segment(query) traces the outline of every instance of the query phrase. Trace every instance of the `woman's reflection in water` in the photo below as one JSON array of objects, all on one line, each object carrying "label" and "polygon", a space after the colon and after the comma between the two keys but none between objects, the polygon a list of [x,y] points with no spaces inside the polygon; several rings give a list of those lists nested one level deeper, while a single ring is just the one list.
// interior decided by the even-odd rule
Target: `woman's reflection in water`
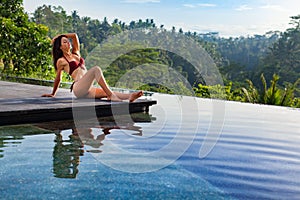
[{"label": "woman's reflection in water", "polygon": [[69,140],[63,140],[62,136],[59,132],[58,134],[56,134],[55,142],[56,142],[53,153],[53,172],[55,177],[62,178],[76,178],[76,177],[78,173],[78,166],[80,161],[79,157],[83,155],[84,154],[83,145],[78,135],[74,134],[69,135]]},{"label": "woman's reflection in water", "polygon": [[127,124],[126,126],[107,125],[102,125],[96,128],[101,128],[103,133],[95,137],[93,133],[93,128],[72,128],[72,134],[70,134],[68,140],[64,140],[61,132],[57,133],[55,139],[55,145],[53,153],[53,172],[55,177],[62,178],[76,178],[78,172],[78,167],[80,160],[80,156],[84,156],[84,148],[83,150],[84,145],[90,146],[94,149],[90,150],[86,150],[86,152],[96,153],[100,153],[102,152],[99,148],[103,145],[102,141],[104,140],[106,135],[110,134],[112,129],[132,130],[136,132],[132,135],[142,136],[142,132],[141,127],[131,124]]}]

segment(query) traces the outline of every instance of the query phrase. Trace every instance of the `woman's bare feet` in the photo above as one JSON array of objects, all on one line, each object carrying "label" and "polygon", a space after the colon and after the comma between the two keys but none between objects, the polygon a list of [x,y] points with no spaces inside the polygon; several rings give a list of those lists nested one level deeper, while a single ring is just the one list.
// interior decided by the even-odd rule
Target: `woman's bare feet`
[{"label": "woman's bare feet", "polygon": [[141,91],[137,92],[131,93],[129,100],[131,102],[135,101],[137,99],[143,95],[143,91]]},{"label": "woman's bare feet", "polygon": [[139,92],[134,92],[130,94],[129,93],[129,98],[126,94],[126,97],[122,96],[118,97],[118,92],[116,95],[113,91],[111,95],[112,96],[108,96],[107,99],[111,101],[119,102],[123,100],[128,100],[126,101],[132,102],[134,101],[143,95],[143,91],[137,91]]}]

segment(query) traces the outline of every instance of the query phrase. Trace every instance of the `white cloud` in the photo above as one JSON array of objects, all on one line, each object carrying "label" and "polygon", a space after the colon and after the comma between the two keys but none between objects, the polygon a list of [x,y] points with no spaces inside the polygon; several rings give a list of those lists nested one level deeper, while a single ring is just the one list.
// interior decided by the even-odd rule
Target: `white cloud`
[{"label": "white cloud", "polygon": [[218,5],[214,4],[204,3],[200,3],[198,4],[183,4],[184,7],[192,8],[201,7],[215,7]]},{"label": "white cloud", "polygon": [[234,10],[241,11],[251,10],[254,8],[247,6],[249,5],[242,5],[240,6]]},{"label": "white cloud", "polygon": [[182,6],[190,8],[195,8],[196,6],[192,4],[185,4]]},{"label": "white cloud", "polygon": [[200,4],[196,4],[200,7],[214,7],[218,6],[215,4],[204,3]]},{"label": "white cloud", "polygon": [[267,5],[262,6],[259,8],[273,11],[283,11],[284,12],[288,10],[279,5],[271,5],[269,4]]},{"label": "white cloud", "polygon": [[124,0],[120,2],[125,3],[142,3],[140,4],[145,3],[160,3],[160,0]]}]

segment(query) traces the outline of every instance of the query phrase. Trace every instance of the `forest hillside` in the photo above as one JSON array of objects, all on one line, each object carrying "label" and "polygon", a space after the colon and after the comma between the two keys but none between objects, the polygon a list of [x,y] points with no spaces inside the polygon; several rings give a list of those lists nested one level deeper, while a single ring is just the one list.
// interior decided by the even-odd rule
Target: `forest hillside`
[{"label": "forest hillside", "polygon": [[[50,39],[59,33],[76,32],[80,38],[81,48],[81,54],[84,58],[94,59],[99,63],[106,61],[92,56],[92,52],[100,45],[110,37],[119,35],[128,31],[139,29],[146,34],[151,30],[153,34],[167,33],[168,37],[158,39],[158,43],[168,42],[173,36],[177,38],[187,37],[203,47],[212,59],[221,75],[224,84],[208,84],[210,78],[214,78],[211,71],[208,77],[195,71],[193,64],[182,57],[164,49],[146,48],[137,49],[119,57],[105,67],[104,73],[110,85],[115,86],[121,77],[137,65],[153,63],[156,65],[157,72],[143,72],[157,75],[164,72],[160,65],[167,65],[181,75],[192,87],[193,93],[200,97],[212,97],[212,93],[223,90],[227,100],[232,100],[288,106],[300,107],[299,99],[300,95],[299,87],[300,67],[300,15],[291,17],[291,28],[283,32],[273,31],[260,35],[233,38],[221,38],[218,33],[201,33],[186,31],[174,26],[171,30],[166,30],[163,25],[157,25],[153,19],[144,19],[133,20],[127,24],[116,18],[110,24],[107,18],[101,19],[94,19],[84,16],[80,16],[78,12],[74,10],[69,16],[63,8],[49,5],[44,5],[38,8],[30,16],[23,11],[22,0],[13,1],[3,0],[0,4],[0,22],[1,26],[0,35],[1,42],[0,67],[2,79],[9,76],[26,77],[48,80],[55,78],[55,71],[52,63]],[[138,88],[157,92],[176,93],[190,95],[184,81],[178,81],[174,90],[165,85],[156,83],[143,85]],[[111,53],[118,49],[118,45],[105,44]],[[64,80],[69,82],[69,77],[65,75]],[[187,56],[191,53],[187,51],[182,53]],[[125,40],[129,40],[130,36],[126,36]],[[189,49],[186,45],[181,49]]]}]

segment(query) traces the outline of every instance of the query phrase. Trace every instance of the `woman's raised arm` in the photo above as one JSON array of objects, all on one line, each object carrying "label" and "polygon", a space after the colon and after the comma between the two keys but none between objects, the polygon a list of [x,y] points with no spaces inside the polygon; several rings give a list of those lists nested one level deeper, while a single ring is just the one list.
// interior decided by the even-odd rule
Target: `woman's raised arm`
[{"label": "woman's raised arm", "polygon": [[72,39],[72,53],[77,53],[75,54],[80,55],[80,45],[78,35],[75,33],[66,33],[68,34],[65,34],[68,38]]},{"label": "woman's raised arm", "polygon": [[72,53],[77,53],[75,54],[80,55],[80,45],[78,35],[75,33],[67,33],[65,34],[60,34],[56,36],[52,39],[52,44],[53,44],[55,39],[61,35],[65,35],[66,36],[70,39],[72,39]]}]

